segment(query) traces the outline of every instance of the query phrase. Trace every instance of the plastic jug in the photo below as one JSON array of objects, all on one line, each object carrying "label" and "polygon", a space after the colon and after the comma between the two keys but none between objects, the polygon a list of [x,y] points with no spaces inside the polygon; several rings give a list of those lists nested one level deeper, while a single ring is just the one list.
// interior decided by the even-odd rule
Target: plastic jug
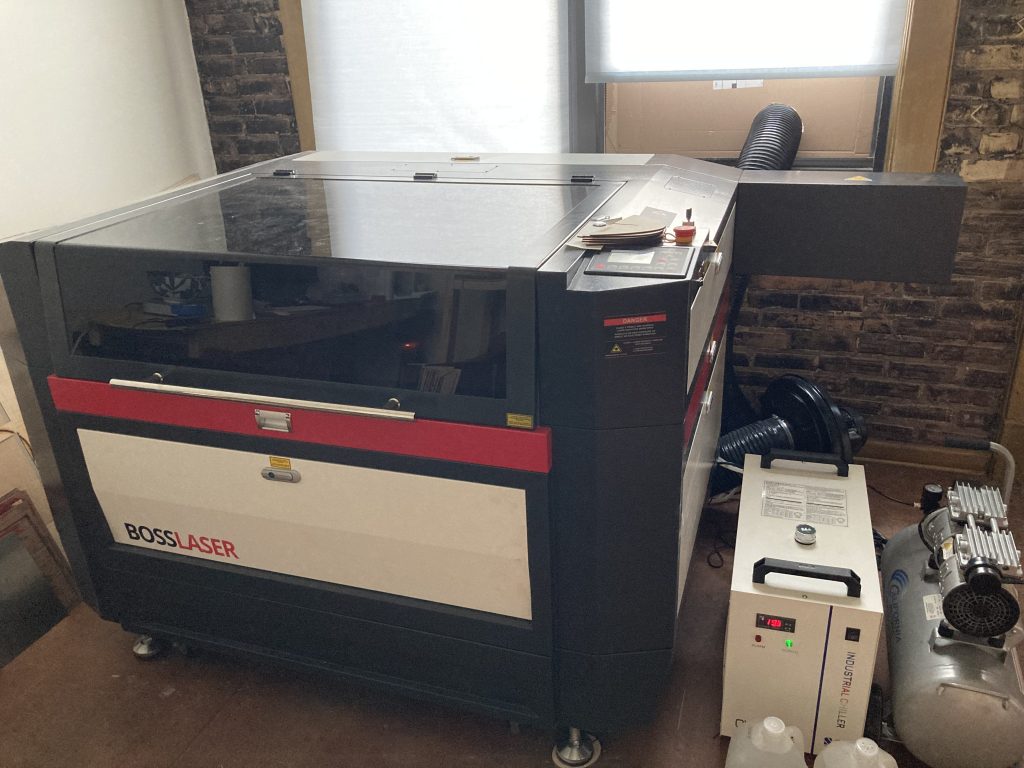
[{"label": "plastic jug", "polygon": [[787,727],[782,720],[776,717],[768,717],[763,720],[741,726],[730,741],[725,768],[806,768],[804,757],[804,739],[800,730],[793,726]]},{"label": "plastic jug", "polygon": [[866,738],[861,738],[854,741],[837,741],[833,742],[820,752],[814,764],[814,768],[898,768],[896,760],[890,755],[879,747],[873,740]]}]

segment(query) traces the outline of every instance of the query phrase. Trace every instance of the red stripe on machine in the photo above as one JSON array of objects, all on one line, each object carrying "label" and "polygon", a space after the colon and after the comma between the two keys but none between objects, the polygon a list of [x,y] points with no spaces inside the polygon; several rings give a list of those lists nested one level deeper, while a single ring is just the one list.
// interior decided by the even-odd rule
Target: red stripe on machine
[{"label": "red stripe on machine", "polygon": [[256,425],[253,404],[112,387],[107,383],[58,377],[52,374],[48,379],[56,409],[65,412],[266,438],[341,447],[548,474],[551,467],[551,430],[542,427],[531,431],[418,419],[411,421],[393,421],[368,417],[289,408],[293,431],[269,433]]},{"label": "red stripe on machine", "polygon": [[658,313],[656,314],[641,315],[613,318],[606,318],[603,322],[604,327],[614,327],[650,323],[667,322],[667,313]]}]

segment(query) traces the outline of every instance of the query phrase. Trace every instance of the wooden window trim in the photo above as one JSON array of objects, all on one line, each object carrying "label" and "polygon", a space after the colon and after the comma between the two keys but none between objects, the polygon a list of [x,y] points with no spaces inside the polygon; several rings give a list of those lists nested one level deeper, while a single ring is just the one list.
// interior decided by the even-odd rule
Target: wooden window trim
[{"label": "wooden window trim", "polygon": [[311,151],[316,149],[308,61],[300,0],[279,0],[279,16],[282,26],[282,34],[289,71],[292,95],[301,151]]},{"label": "wooden window trim", "polygon": [[895,172],[934,172],[938,158],[953,60],[960,0],[909,0],[901,60],[894,87],[885,170]]}]

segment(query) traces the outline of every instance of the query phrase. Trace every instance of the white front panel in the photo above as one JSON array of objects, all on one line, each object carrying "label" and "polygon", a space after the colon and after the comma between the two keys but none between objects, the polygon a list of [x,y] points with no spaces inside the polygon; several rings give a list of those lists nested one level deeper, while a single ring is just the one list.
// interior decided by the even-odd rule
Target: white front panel
[{"label": "white front panel", "polygon": [[[731,737],[738,726],[770,716],[780,717],[786,724],[801,728],[805,742],[804,749],[809,750],[814,726],[829,614],[828,606],[786,599],[758,597],[734,592],[731,597],[726,635],[725,665],[721,733]],[[758,626],[758,614],[792,620],[793,632]]]},{"label": "white front panel", "polygon": [[260,472],[271,466],[268,455],[88,430],[78,431],[92,485],[116,541],[125,544],[526,619],[532,618],[527,542],[526,493],[520,489],[292,458],[291,467],[302,479],[294,483],[264,479]]},{"label": "white front panel", "polygon": [[695,538],[706,498],[710,476],[716,457],[721,422],[725,352],[719,355],[714,367],[708,388],[703,395],[704,401],[683,472],[681,492],[679,547],[679,564],[677,590],[677,610],[681,603]]},{"label": "white front panel", "polygon": [[832,613],[827,655],[823,672],[815,745],[809,745],[809,750],[817,753],[833,740],[854,740],[863,734],[873,678],[882,617],[879,613],[836,606]]}]

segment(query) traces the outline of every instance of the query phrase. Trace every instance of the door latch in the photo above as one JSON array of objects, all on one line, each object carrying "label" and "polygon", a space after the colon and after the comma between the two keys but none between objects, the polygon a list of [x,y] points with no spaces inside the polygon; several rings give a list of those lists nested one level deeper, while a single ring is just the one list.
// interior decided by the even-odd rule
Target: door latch
[{"label": "door latch", "polygon": [[287,412],[281,412],[255,409],[255,420],[258,428],[271,431],[286,432],[291,432],[291,414]]}]

